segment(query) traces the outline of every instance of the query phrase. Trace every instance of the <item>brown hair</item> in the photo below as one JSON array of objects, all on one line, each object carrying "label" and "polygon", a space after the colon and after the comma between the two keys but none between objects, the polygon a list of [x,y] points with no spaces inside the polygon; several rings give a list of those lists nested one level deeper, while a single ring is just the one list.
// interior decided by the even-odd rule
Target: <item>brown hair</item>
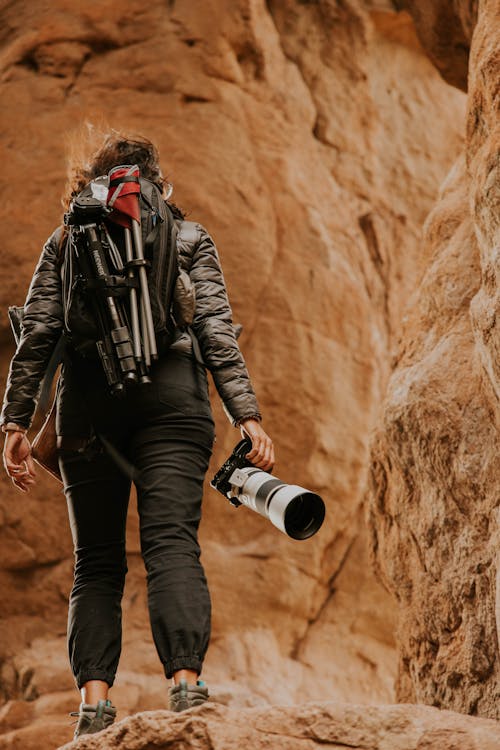
[{"label": "brown hair", "polygon": [[[62,203],[65,210],[69,210],[71,201],[78,195],[89,181],[106,174],[114,167],[123,164],[138,164],[141,176],[155,183],[162,191],[169,181],[163,177],[159,163],[159,152],[153,142],[141,135],[129,135],[113,130],[100,129],[88,124],[73,138],[69,148],[68,175],[65,191],[62,197]],[[68,228],[64,226],[59,247],[58,262],[62,263]],[[174,202],[166,201],[175,218],[184,219],[186,214]]]}]

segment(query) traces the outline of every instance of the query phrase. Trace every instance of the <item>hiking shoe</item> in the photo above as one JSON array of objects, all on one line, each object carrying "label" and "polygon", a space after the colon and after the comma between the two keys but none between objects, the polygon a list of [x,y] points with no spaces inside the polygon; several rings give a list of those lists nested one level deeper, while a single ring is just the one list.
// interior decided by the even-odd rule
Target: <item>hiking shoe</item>
[{"label": "hiking shoe", "polygon": [[171,711],[180,712],[202,704],[207,701],[209,696],[208,689],[202,681],[197,681],[197,685],[188,685],[187,680],[181,679],[179,684],[169,689],[169,707]]},{"label": "hiking shoe", "polygon": [[116,716],[116,708],[112,706],[111,701],[107,700],[99,700],[96,705],[81,703],[79,712],[72,712],[70,716],[77,716],[78,720],[74,735],[75,739],[83,735],[96,733],[107,728],[113,724]]}]

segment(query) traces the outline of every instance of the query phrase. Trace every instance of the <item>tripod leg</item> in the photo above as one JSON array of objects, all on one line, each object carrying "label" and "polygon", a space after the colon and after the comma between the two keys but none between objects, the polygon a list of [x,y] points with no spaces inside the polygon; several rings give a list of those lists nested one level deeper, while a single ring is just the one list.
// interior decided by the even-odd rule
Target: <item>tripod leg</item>
[{"label": "tripod leg", "polygon": [[[144,308],[144,313],[146,326],[147,336],[149,340],[149,347],[151,359],[156,360],[158,357],[157,348],[148,287],[147,280],[146,270],[144,266],[139,266],[139,277],[141,292],[141,303]],[[134,242],[136,257],[140,259],[144,259],[142,244],[142,239],[139,222],[132,220],[132,231]],[[145,331],[143,327],[143,336]]]},{"label": "tripod leg", "polygon": [[142,337],[143,342],[144,358],[148,369],[151,364],[151,356],[147,326],[146,312],[144,303],[144,299],[141,293],[140,303],[141,327],[143,336]]},{"label": "tripod leg", "polygon": [[[130,286],[130,293],[129,297],[130,303],[132,343],[133,343],[134,358],[138,361],[142,359],[140,330],[139,325],[139,318],[137,294],[136,288]],[[128,261],[132,260],[133,256],[132,241],[130,229],[125,228],[125,242],[126,260]],[[128,272],[128,278],[134,278],[134,272],[131,268]]]},{"label": "tripod leg", "polygon": [[109,249],[109,252],[111,260],[116,269],[119,271],[123,270],[123,263],[119,252],[105,224],[103,223],[102,227],[104,231]]}]

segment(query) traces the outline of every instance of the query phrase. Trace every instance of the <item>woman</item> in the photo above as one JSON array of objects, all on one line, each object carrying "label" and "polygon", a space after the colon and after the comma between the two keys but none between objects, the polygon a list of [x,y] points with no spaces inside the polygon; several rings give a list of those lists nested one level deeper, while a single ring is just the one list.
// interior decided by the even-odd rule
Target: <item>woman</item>
[{"label": "woman", "polygon": [[[169,692],[171,710],[182,710],[206,701],[208,691],[199,678],[210,634],[210,600],[197,540],[203,482],[212,450],[214,425],[208,398],[206,374],[194,350],[198,345],[205,365],[210,370],[230,421],[253,441],[248,458],[265,471],[274,465],[273,443],[260,425],[261,417],[248,373],[236,340],[218,254],[211,237],[201,225],[185,221],[183,213],[172,203],[168,203],[178,225],[179,264],[188,270],[197,296],[191,335],[181,331],[151,367],[151,384],[132,387],[121,401],[110,394],[99,359],[84,356],[68,344],[57,391],[57,420],[59,460],[75,549],[75,576],[69,604],[68,645],[71,667],[82,698],[75,736],[98,731],[113,722],[116,712],[107,695],[114,680],[121,649],[121,600],[126,571],[125,524],[131,482],[117,456],[133,464],[136,473],[142,556],[147,570],[148,606],[155,644],[167,678],[174,680]],[[60,271],[66,249],[64,228],[59,228],[47,241],[33,276],[25,306],[22,337],[11,363],[0,423],[5,434],[4,465],[15,486],[26,493],[37,480],[28,437],[41,379],[66,321]],[[120,164],[138,164],[141,176],[164,188],[156,147],[145,138],[128,138],[112,132],[84,167],[74,165],[66,207],[88,182]],[[97,436],[105,436],[106,451]]]}]

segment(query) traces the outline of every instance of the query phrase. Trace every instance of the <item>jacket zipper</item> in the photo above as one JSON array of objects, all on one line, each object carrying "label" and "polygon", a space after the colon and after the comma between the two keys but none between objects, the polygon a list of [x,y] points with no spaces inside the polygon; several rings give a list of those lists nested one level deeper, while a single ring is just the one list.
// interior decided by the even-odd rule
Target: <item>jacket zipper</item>
[{"label": "jacket zipper", "polygon": [[66,249],[66,258],[61,268],[62,284],[64,292],[63,307],[63,313],[65,329],[69,331],[68,315],[72,298],[77,282],[77,278],[72,279],[73,275],[73,264],[72,260],[73,252],[71,237],[69,235],[67,242]]}]

